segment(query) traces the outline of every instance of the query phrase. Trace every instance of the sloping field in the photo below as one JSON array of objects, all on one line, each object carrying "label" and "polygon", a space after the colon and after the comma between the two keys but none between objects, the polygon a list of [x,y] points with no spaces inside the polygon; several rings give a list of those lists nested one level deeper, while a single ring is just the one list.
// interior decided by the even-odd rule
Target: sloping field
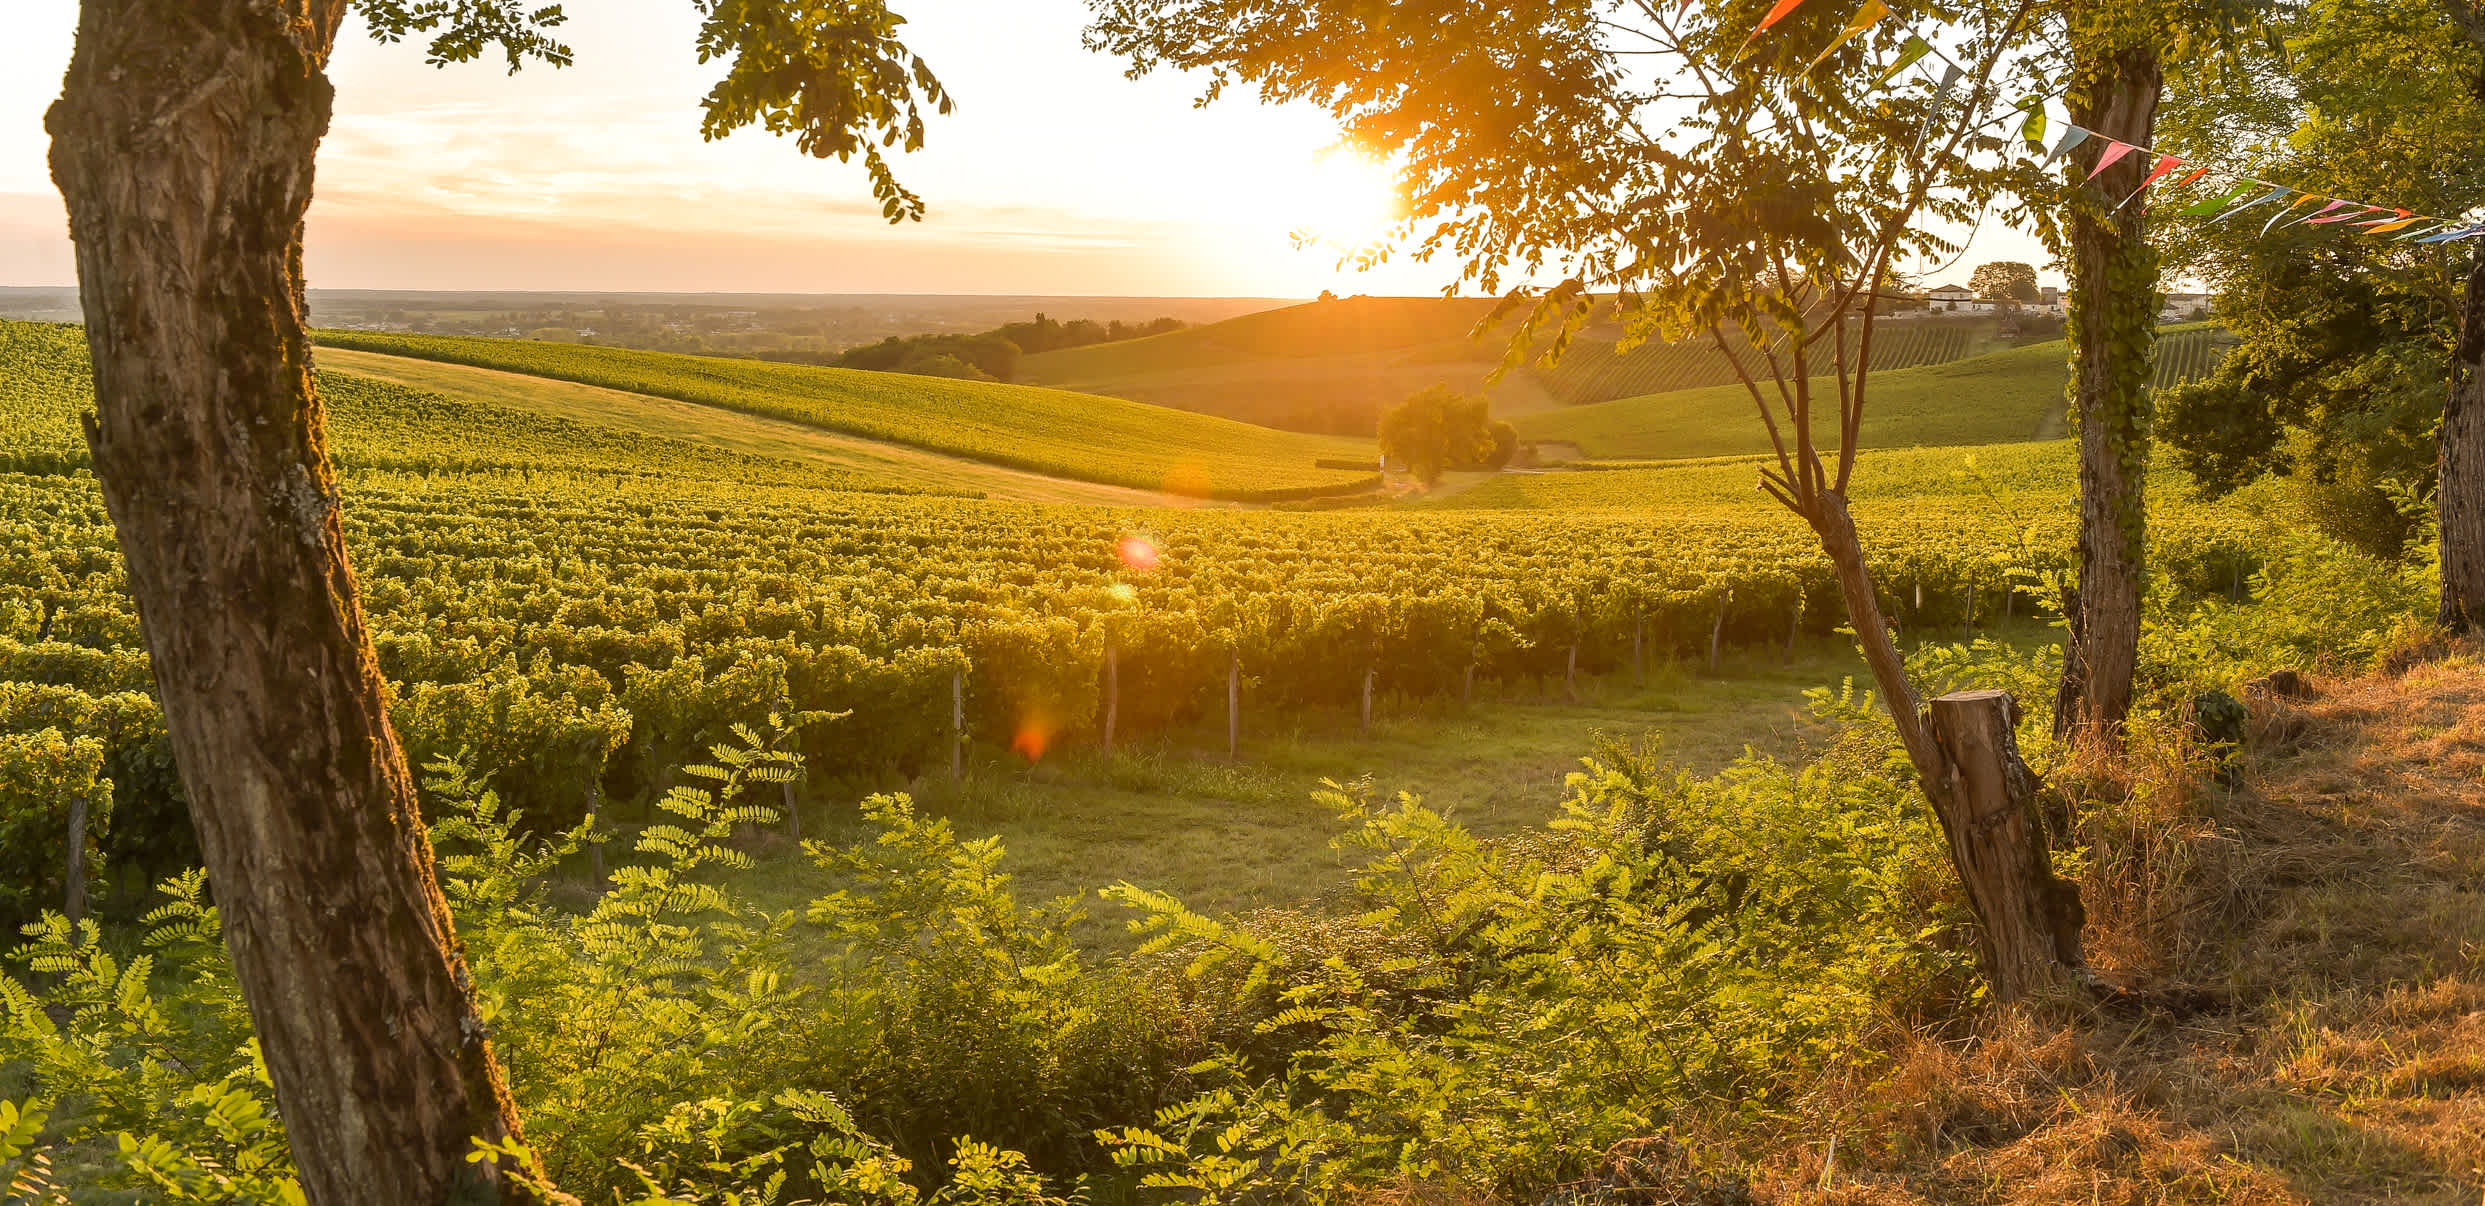
[{"label": "sloping field", "polygon": [[[1874,373],[1863,428],[1863,444],[1874,448],[1991,444],[2048,438],[2062,434],[2061,418],[2068,381],[2068,344],[2054,341],[1950,362]],[[1523,439],[1571,444],[1591,458],[1670,460],[1767,452],[1769,444],[1748,391],[1738,385],[1656,393],[1514,419]],[[2202,324],[2168,329],[2160,339],[2160,386],[2196,379],[2214,365],[2219,331]],[[1813,383],[1824,412],[1816,415],[1816,437],[1835,436],[1835,380],[1824,376]]]},{"label": "sloping field", "polygon": [[[1470,337],[1495,304],[1488,299],[1353,297],[1264,312],[1145,339],[1045,353],[1027,358],[1021,370],[1029,381],[1202,412],[1290,430],[1359,435],[1373,430],[1383,409],[1434,383],[1491,397],[1496,413],[1506,417],[1642,394],[1733,383],[1733,364],[1707,339],[1615,350],[1620,331],[1608,325],[1584,330],[1561,360],[1549,369],[1532,362],[1487,388],[1506,348],[1506,336]],[[1884,324],[1876,336],[1874,363],[1891,369],[1941,363],[1998,347],[1992,318],[1911,320]]]},{"label": "sloping field", "polygon": [[927,491],[963,491],[1020,502],[1114,505],[1197,505],[1195,501],[1157,492],[1067,479],[825,430],[814,426],[688,402],[491,369],[327,347],[318,354],[327,379],[342,377],[390,382],[429,394],[672,440],[696,447],[820,467]]},{"label": "sloping field", "polygon": [[323,331],[318,340],[327,346],[474,366],[713,406],[1060,477],[1183,495],[1252,501],[1307,497],[1362,488],[1370,475],[1315,468],[1318,458],[1370,460],[1370,441],[1307,436],[1122,400],[1032,387],[530,341]]},{"label": "sloping field", "polygon": [[[317,382],[327,409],[329,452],[342,468],[431,473],[495,472],[626,474],[642,476],[880,492],[970,493],[968,489],[929,478],[906,480],[844,465],[676,438],[664,434],[428,390],[344,372],[321,371]],[[77,325],[0,321],[0,472],[64,473],[90,465],[78,416],[94,406],[85,339]]]}]

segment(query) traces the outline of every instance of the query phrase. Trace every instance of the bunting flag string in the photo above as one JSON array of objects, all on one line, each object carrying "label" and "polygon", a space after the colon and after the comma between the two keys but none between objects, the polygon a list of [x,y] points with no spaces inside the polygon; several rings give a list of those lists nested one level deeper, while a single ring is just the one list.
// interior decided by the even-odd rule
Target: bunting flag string
[{"label": "bunting flag string", "polygon": [[1807,65],[1803,74],[1807,74],[1839,49],[1880,21],[1891,14],[1884,0],[1867,0],[1863,7],[1834,40]]},{"label": "bunting flag string", "polygon": [[[2467,224],[2398,207],[2376,205],[2303,190],[2234,172],[2233,182],[2224,192],[2186,204],[2176,214],[2212,225],[2248,211],[2284,202],[2262,227],[2264,236],[2283,226],[2309,225],[2336,226],[2429,246],[2485,236],[2485,223]],[[2180,169],[2190,168],[2163,191],[2179,193],[2220,172],[2218,167],[2103,135],[2067,121],[2049,149],[2045,143],[2052,125],[2045,107],[2057,99],[2039,95],[2020,100],[2011,113],[2025,112],[2018,138],[2034,153],[2042,152],[2042,165],[2051,167],[2094,138],[2105,144],[2083,181],[2090,182],[2137,153],[2150,156],[2150,168],[2139,185],[2115,207],[2129,206]],[[1911,33],[1900,43],[1893,61],[1878,73],[1877,85],[1884,87],[1929,56],[1941,59],[1945,69],[1933,86],[1932,103],[1918,137],[1929,133],[1965,71],[1923,36]],[[1807,76],[1832,55],[1892,15],[1887,0],[1865,0],[1852,18],[1797,76]],[[1804,0],[1777,0],[1745,41],[1745,47],[1797,9]],[[1681,0],[1679,12],[1687,11],[1694,0]]]}]

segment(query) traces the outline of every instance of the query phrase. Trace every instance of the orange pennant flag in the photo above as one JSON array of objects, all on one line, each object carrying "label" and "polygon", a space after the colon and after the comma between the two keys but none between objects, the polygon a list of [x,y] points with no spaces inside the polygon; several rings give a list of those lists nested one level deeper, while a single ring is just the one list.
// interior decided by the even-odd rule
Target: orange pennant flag
[{"label": "orange pennant flag", "polygon": [[1778,0],[1752,34],[1747,37],[1745,45],[1747,46],[1762,33],[1766,31],[1785,17],[1801,4],[1804,0]]}]

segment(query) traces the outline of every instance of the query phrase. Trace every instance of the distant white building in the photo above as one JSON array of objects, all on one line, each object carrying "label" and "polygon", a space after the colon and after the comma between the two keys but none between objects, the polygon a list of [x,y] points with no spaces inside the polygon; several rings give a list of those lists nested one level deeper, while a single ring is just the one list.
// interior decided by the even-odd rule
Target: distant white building
[{"label": "distant white building", "polygon": [[1930,308],[1936,311],[1952,311],[1971,312],[1978,303],[1972,291],[1964,286],[1955,284],[1945,284],[1929,289],[1927,296]]},{"label": "distant white building", "polygon": [[2206,293],[2188,292],[2170,292],[2165,295],[2159,316],[2161,322],[2190,321],[2209,317],[2210,297]]}]

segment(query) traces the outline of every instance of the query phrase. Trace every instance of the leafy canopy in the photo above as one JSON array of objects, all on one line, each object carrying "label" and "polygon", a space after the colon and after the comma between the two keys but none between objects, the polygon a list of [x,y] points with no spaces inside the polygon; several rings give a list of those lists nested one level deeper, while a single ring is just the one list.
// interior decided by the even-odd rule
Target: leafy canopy
[{"label": "leafy canopy", "polygon": [[[2240,341],[2208,381],[2167,393],[2159,433],[2205,493],[2224,494],[2268,473],[2294,477],[2313,520],[2373,551],[2393,552],[2408,533],[2388,483],[2429,484],[2462,280],[2475,244],[2425,245],[2298,224],[2264,232],[2265,218],[2247,214],[2231,222],[2178,222],[2168,231],[2169,264],[2212,285],[2219,317]],[[2378,7],[2321,0],[2282,13],[2270,26],[2270,42],[2188,65],[2171,78],[2160,143],[2172,150],[2245,158],[2257,175],[2309,189],[2445,215],[2466,214],[2485,199],[2485,56],[2452,12],[2434,4]]]}]

